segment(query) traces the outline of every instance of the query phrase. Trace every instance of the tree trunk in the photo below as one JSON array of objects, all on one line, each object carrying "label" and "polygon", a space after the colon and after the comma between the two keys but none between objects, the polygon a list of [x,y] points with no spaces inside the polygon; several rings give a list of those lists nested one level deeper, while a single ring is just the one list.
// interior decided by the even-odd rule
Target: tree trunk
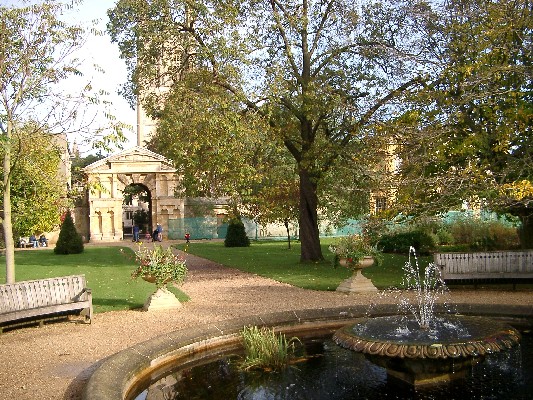
[{"label": "tree trunk", "polygon": [[284,222],[284,224],[286,228],[288,240],[288,248],[290,251],[291,247],[290,232],[289,227],[289,221],[286,219]]},{"label": "tree trunk", "polygon": [[4,238],[6,250],[6,283],[10,284],[15,283],[15,272],[14,249],[14,243],[12,225],[11,197],[10,194],[11,168],[11,149],[9,141],[11,137],[11,125],[8,120],[7,127],[7,142],[4,155],[3,162],[4,175],[3,178],[3,211],[2,222],[4,233]]},{"label": "tree trunk", "polygon": [[307,170],[300,169],[300,220],[301,262],[320,261],[324,259],[321,251],[319,235],[317,211],[318,204],[317,191],[317,184],[313,182]]},{"label": "tree trunk", "polygon": [[528,215],[521,215],[520,218],[522,224],[519,230],[521,249],[533,249],[533,214]]}]

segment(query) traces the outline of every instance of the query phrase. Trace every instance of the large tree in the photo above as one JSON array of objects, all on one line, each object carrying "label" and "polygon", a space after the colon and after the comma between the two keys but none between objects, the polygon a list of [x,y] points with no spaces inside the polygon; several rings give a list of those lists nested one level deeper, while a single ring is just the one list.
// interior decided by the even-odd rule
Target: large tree
[{"label": "large tree", "polygon": [[[415,87],[422,79],[423,66],[431,57],[432,44],[426,40],[426,26],[420,23],[432,13],[430,7],[423,1],[390,0],[385,2],[370,2],[365,6],[350,0],[250,0],[244,1],[212,0],[204,1],[182,0],[119,0],[109,14],[108,30],[119,45],[123,57],[129,60],[130,74],[129,96],[139,96],[151,116],[167,121],[164,109],[169,100],[178,102],[184,89],[191,90],[191,85],[183,82],[193,82],[197,96],[207,98],[210,94],[223,92],[249,118],[261,119],[268,127],[265,144],[281,144],[292,157],[299,182],[299,218],[302,261],[322,260],[318,228],[319,188],[339,159],[349,163],[361,162],[360,153],[367,153],[366,141],[373,131],[370,127],[402,109],[395,101],[400,94]],[[208,131],[190,129],[187,133],[196,146],[188,149],[190,158],[202,156],[193,149],[208,146],[217,129],[213,127]],[[190,113],[195,103],[174,103],[174,109]],[[226,159],[240,156],[233,152],[222,154]],[[364,163],[370,171],[369,160]],[[247,163],[236,167],[246,168]]]},{"label": "large tree", "polygon": [[[30,120],[43,132],[63,133],[78,131],[89,126],[92,118],[87,116],[84,121],[83,116],[88,104],[99,105],[106,108],[101,102],[101,97],[94,93],[89,82],[75,83],[80,89],[76,90],[65,84],[68,78],[81,76],[80,61],[75,55],[83,45],[86,34],[79,26],[70,26],[61,20],[63,13],[78,2],[73,0],[70,6],[55,0],[44,0],[39,2],[24,2],[22,6],[0,6],[0,140],[4,148],[2,164],[2,223],[6,248],[6,279],[9,284],[15,282],[15,275],[12,202],[11,194],[14,166],[23,155],[17,142],[18,132]],[[104,143],[121,137],[122,124],[110,114],[111,136],[94,125],[92,133],[108,135]]]},{"label": "large tree", "polygon": [[440,73],[414,101],[419,106],[412,109],[396,121],[396,130],[403,133],[399,140],[403,162],[399,191],[400,209],[409,214],[443,211],[459,207],[465,201],[503,213],[509,213],[520,217],[522,221],[522,246],[533,248],[533,39],[533,4],[527,0],[470,1],[451,0],[446,2],[436,29],[442,33],[439,62],[443,65]]},{"label": "large tree", "polygon": [[[67,186],[64,174],[60,174],[63,153],[53,135],[42,131],[39,126],[30,123],[16,130],[15,134],[16,138],[13,149],[18,156],[11,169],[11,183],[12,219],[14,235],[27,236],[33,233],[48,232],[58,227],[60,214],[67,205]],[[3,147],[0,151],[1,156],[5,151]],[[0,169],[0,176],[3,176],[3,169]]]}]

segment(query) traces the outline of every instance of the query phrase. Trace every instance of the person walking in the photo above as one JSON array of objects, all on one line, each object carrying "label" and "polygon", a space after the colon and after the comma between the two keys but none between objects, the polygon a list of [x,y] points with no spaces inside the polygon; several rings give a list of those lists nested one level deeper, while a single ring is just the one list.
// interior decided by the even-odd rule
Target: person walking
[{"label": "person walking", "polygon": [[156,226],[157,237],[157,241],[161,242],[162,240],[162,233],[163,229],[160,223],[157,223]]},{"label": "person walking", "polygon": [[136,223],[133,227],[133,240],[134,242],[138,242],[139,240],[139,227]]}]

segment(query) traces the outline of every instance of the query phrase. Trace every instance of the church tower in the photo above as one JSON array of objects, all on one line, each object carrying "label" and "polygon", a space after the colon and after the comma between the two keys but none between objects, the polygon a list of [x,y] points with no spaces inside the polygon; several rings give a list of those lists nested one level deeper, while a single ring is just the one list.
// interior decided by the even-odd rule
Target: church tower
[{"label": "church tower", "polygon": [[145,147],[147,142],[149,142],[152,137],[156,131],[157,125],[156,121],[148,116],[142,106],[140,101],[138,99],[137,104],[137,147]]}]

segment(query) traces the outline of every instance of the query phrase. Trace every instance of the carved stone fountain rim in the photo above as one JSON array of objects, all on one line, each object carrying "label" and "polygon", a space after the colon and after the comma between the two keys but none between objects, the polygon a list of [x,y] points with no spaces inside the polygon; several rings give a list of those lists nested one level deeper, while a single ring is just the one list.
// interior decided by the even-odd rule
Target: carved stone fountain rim
[{"label": "carved stone fountain rim", "polygon": [[[438,343],[428,344],[420,343],[414,344],[393,342],[389,340],[371,340],[356,336],[352,330],[354,324],[347,325],[336,332],[333,339],[339,345],[345,348],[368,355],[392,358],[433,359],[462,358],[480,357],[508,349],[519,343],[521,337],[519,332],[510,326],[490,320],[495,330],[483,338],[476,338],[445,343]],[[361,323],[371,318],[360,318],[356,323]],[[466,319],[478,317],[462,317]]]}]

